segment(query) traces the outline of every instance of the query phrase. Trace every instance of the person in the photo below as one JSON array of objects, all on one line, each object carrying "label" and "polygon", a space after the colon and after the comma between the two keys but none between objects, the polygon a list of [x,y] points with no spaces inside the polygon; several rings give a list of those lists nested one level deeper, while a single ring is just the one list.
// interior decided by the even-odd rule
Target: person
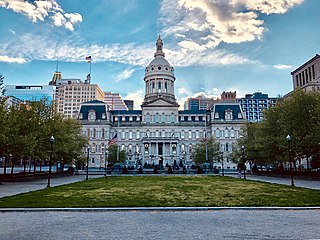
[{"label": "person", "polygon": [[141,165],[140,164],[138,171],[139,174],[143,174],[143,170]]},{"label": "person", "polygon": [[242,169],[242,164],[240,163],[239,162],[237,167],[238,173],[238,178],[242,178],[242,173],[241,175]]},{"label": "person", "polygon": [[186,172],[186,168],[187,167],[183,166],[183,174],[186,175],[187,171]]}]

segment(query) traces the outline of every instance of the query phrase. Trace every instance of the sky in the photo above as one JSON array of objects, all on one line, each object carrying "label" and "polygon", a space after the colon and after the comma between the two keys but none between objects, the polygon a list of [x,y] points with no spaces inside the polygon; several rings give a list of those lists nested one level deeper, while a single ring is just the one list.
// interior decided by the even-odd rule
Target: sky
[{"label": "sky", "polygon": [[175,96],[181,107],[187,98],[202,95],[209,97],[219,97],[223,91],[236,91],[238,97],[259,91],[267,94],[271,97],[281,96],[293,90],[291,72],[320,52],[320,0],[89,0],[49,0],[43,1],[33,0],[0,0],[0,73],[5,77],[4,82],[8,85],[47,85],[52,78],[58,61],[63,78],[76,78],[84,80],[89,72],[89,64],[85,60],[86,56],[92,56],[91,71],[92,83],[98,84],[102,90],[120,93],[124,99],[135,99],[135,109],[139,109],[145,93],[144,76],[145,67],[150,63],[156,50],[156,41],[160,33],[164,44],[163,49],[169,62],[175,69]]}]

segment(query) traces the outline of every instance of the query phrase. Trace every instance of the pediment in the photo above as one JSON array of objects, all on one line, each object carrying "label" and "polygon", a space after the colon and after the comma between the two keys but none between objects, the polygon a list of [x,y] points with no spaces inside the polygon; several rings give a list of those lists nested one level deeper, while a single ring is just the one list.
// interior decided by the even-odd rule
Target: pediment
[{"label": "pediment", "polygon": [[155,99],[147,103],[143,103],[142,106],[143,107],[179,107],[179,104],[176,102],[169,101],[164,98],[158,98],[156,99]]}]

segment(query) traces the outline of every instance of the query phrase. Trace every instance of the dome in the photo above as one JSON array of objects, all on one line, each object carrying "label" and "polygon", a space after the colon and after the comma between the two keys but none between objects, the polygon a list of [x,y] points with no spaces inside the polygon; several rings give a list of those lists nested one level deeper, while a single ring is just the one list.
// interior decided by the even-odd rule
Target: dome
[{"label": "dome", "polygon": [[157,65],[166,66],[170,66],[169,62],[164,58],[162,57],[157,57],[151,61],[149,65],[150,66],[159,66]]}]

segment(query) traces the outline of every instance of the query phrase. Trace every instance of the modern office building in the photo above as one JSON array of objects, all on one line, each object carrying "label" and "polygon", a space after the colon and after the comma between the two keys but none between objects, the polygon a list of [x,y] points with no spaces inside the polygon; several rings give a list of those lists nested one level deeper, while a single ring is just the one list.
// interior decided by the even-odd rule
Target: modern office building
[{"label": "modern office building", "polygon": [[174,84],[176,80],[174,73],[174,69],[165,58],[162,41],[159,37],[156,43],[156,50],[154,58],[146,68],[144,77],[145,87],[145,93],[144,100],[141,106],[142,110],[112,110],[109,105],[102,101],[94,101],[82,103],[78,118],[82,124],[83,133],[88,136],[90,144],[90,166],[98,167],[103,165],[105,157],[105,152],[110,140],[117,135],[118,144],[121,149],[126,151],[128,161],[136,161],[154,163],[158,164],[159,162],[164,164],[183,161],[189,165],[192,161],[192,157],[195,145],[202,139],[206,137],[214,136],[220,144],[220,149],[224,157],[226,168],[231,168],[235,169],[236,165],[230,159],[235,143],[240,136],[240,129],[246,121],[239,103],[235,102],[216,102],[209,110],[203,109],[179,110],[179,105],[176,100],[174,90]]},{"label": "modern office building", "polygon": [[104,99],[103,101],[109,105],[111,110],[128,110],[128,108],[124,101],[119,93],[105,92],[104,93]]},{"label": "modern office building", "polygon": [[13,96],[8,96],[0,95],[0,101],[4,99],[5,99],[5,104],[7,108],[10,108],[12,106],[20,106],[18,105],[23,104],[23,101]]},{"label": "modern office building", "polygon": [[244,98],[240,98],[236,100],[240,104],[242,109],[245,114],[246,118],[249,122],[259,122],[263,119],[263,115],[264,111],[268,109],[270,107],[275,106],[278,100],[278,98],[272,97],[273,98],[268,97],[268,94],[264,94],[260,92],[256,92],[252,94],[246,94]]},{"label": "modern office building", "polygon": [[89,84],[73,82],[69,83],[67,80],[67,84],[58,85],[55,95],[56,106],[57,112],[62,113],[66,117],[77,118],[81,103],[90,101],[94,100],[98,100],[103,101],[104,99],[104,93],[97,84]]},{"label": "modern office building", "polygon": [[184,110],[207,110],[210,105],[210,103],[214,101],[214,98],[208,98],[202,95],[197,96],[199,97],[192,98],[188,98],[186,102],[185,100],[184,106]]},{"label": "modern office building", "polygon": [[298,88],[300,88],[306,92],[311,91],[320,91],[320,55],[316,53],[315,57],[314,57],[299,67],[295,70],[291,72],[294,90]]},{"label": "modern office building", "polygon": [[46,98],[50,101],[52,101],[54,96],[55,90],[55,86],[41,85],[5,85],[5,90],[6,88],[5,95],[8,96],[13,96],[23,101],[38,101],[42,98]]},{"label": "modern office building", "polygon": [[134,101],[132,100],[124,100],[124,102],[126,105],[128,109],[129,110],[133,110],[134,108]]}]

